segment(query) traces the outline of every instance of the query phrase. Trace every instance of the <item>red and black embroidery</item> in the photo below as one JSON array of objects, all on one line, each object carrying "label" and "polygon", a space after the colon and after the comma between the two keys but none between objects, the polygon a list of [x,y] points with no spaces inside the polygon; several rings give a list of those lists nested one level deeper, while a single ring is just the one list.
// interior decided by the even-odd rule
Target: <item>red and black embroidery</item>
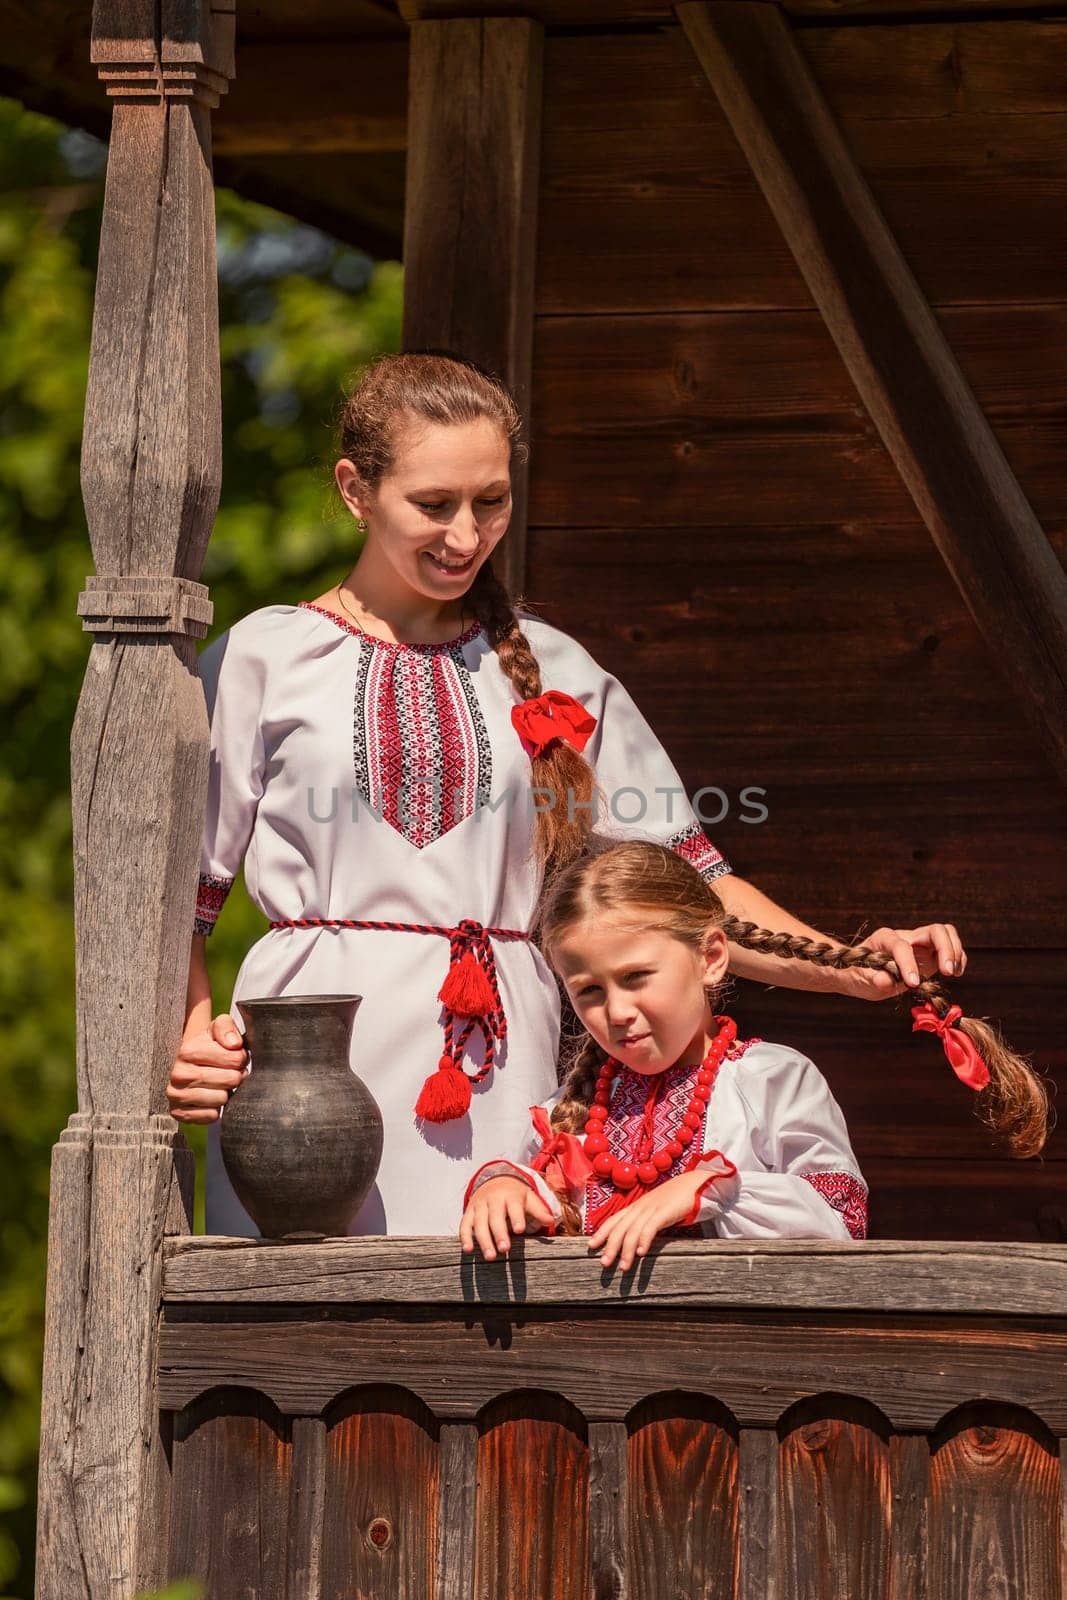
[{"label": "red and black embroidery", "polygon": [[441,838],[490,800],[493,754],[484,719],[462,648],[482,631],[476,622],[457,638],[440,644],[400,645],[376,639],[331,612],[306,604],[357,638],[361,646],[354,696],[353,757],[357,792],[366,804],[419,850]]},{"label": "red and black embroidery", "polygon": [[227,896],[234,882],[233,878],[215,875],[201,874],[198,881],[198,889],[194,925],[194,932],[203,935],[210,935]]},{"label": "red and black embroidery", "polygon": [[697,869],[709,881],[729,873],[731,869],[729,863],[697,824],[693,823],[665,841],[666,847],[676,852]]},{"label": "red and black embroidery", "polygon": [[845,1172],[808,1172],[798,1174],[817,1191],[832,1208],[840,1213],[852,1238],[858,1240],[866,1239],[867,1233],[868,1211],[866,1186],[855,1175]]},{"label": "red and black embroidery", "polygon": [[[649,1078],[624,1067],[615,1080],[609,1115],[605,1127],[610,1153],[618,1159],[628,1158],[640,1133],[648,1096]],[[653,1144],[666,1143],[689,1106],[696,1066],[677,1066],[665,1070],[663,1090],[653,1110]],[[585,1191],[583,1213],[583,1232],[589,1232],[587,1221],[614,1193],[614,1188],[594,1175]],[[750,1047],[762,1041],[754,1039],[736,1040],[726,1052],[725,1060],[739,1060]],[[685,1171],[693,1153],[691,1148],[682,1154],[663,1175],[663,1182]],[[708,1132],[715,1100],[713,1087],[701,1133],[702,1149],[707,1149],[712,1141]],[[698,1226],[693,1236],[700,1236]]]}]

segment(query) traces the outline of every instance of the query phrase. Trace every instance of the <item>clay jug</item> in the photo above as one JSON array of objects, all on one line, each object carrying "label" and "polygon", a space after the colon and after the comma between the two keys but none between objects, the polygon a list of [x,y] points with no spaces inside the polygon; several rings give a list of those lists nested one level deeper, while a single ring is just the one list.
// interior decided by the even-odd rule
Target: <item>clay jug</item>
[{"label": "clay jug", "polygon": [[220,1120],[220,1150],[234,1190],[265,1238],[286,1239],[344,1235],[377,1176],[383,1145],[383,1124],[379,1107],[367,1087],[349,1066],[350,1037],[361,995],[267,997],[237,1002],[246,1027],[245,1042],[252,1070],[234,1092]]}]

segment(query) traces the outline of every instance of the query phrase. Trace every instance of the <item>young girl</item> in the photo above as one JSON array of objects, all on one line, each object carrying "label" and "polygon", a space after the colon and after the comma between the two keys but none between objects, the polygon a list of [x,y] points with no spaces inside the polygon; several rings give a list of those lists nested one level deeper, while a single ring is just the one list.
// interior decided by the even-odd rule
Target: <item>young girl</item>
[{"label": "young girl", "polygon": [[[600,848],[559,873],[549,886],[540,917],[541,944],[589,1033],[560,1090],[532,1112],[533,1126],[515,1161],[499,1158],[480,1167],[468,1186],[459,1236],[467,1252],[477,1241],[488,1260],[529,1226],[589,1235],[589,1246],[626,1271],[664,1230],[694,1226],[722,1237],[800,1237],[848,1240],[866,1237],[866,1191],[839,1108],[814,1063],[787,1046],[737,1038],[734,1022],[714,1012],[716,992],[727,972],[727,938],[749,945],[782,938],[728,918],[714,889],[680,857],[651,842],[634,841]],[[982,1096],[982,1111],[1019,1154],[1037,1153],[1046,1133],[1046,1099],[1039,1079],[985,1026],[946,1006],[934,984],[923,984],[924,1003],[913,1008],[914,1028],[940,1032],[954,1070]],[[790,952],[823,963],[884,962],[878,954],[789,940]]]}]

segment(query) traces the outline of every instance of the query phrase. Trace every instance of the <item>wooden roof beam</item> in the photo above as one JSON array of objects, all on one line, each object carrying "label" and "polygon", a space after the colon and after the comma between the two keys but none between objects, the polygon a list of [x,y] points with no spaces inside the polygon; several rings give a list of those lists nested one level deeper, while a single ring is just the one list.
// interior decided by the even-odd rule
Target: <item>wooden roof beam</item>
[{"label": "wooden roof beam", "polygon": [[[547,27],[611,27],[640,24],[659,24],[674,21],[675,7],[671,0],[397,0],[398,11],[406,21],[468,17],[531,17]],[[848,17],[867,20],[889,17],[922,21],[925,15],[940,17],[957,12],[972,15],[1006,12],[1046,17],[1063,14],[1067,7],[1061,0],[1043,6],[1039,0],[782,0],[784,10],[799,18],[809,17],[818,19]],[[774,0],[720,0],[725,4],[773,4]]]},{"label": "wooden roof beam", "polygon": [[214,132],[214,149],[219,157],[329,153],[368,153],[405,150],[407,141],[408,40],[404,38],[371,37],[294,45],[254,43],[241,46],[240,73],[219,113]]},{"label": "wooden roof beam", "polygon": [[849,371],[856,388],[979,628],[1037,729],[1060,774],[1067,780],[1067,578],[847,146],[780,9],[757,0],[686,0],[677,14]]},{"label": "wooden roof beam", "polygon": [[[512,20],[462,20],[419,24],[413,28],[404,257],[405,269],[404,348],[445,347],[459,351],[497,373],[508,385],[529,425],[543,77],[543,29],[535,22],[518,17]],[[521,593],[525,574],[527,471],[523,463],[512,471],[513,512],[498,571],[514,596]]]}]

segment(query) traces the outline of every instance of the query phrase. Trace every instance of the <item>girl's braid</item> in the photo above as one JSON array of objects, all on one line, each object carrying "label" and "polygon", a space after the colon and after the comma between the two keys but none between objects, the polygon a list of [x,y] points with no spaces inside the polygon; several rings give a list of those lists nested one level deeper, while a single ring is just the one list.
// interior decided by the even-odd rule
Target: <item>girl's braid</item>
[{"label": "girl's braid", "polygon": [[[976,1113],[991,1130],[1004,1138],[1012,1155],[1022,1158],[1039,1154],[1049,1134],[1050,1112],[1046,1087],[1025,1059],[1014,1052],[988,1019],[961,1017],[956,1026],[969,1037],[991,1073],[988,1085],[976,1094]],[[856,967],[885,971],[897,982],[904,982],[900,969],[891,956],[863,945],[843,946],[805,936],[774,932],[727,915],[720,925],[730,941],[745,948],[840,970]],[[909,990],[918,1002],[927,1001],[942,1019],[951,1006],[938,981],[928,978]]]}]

